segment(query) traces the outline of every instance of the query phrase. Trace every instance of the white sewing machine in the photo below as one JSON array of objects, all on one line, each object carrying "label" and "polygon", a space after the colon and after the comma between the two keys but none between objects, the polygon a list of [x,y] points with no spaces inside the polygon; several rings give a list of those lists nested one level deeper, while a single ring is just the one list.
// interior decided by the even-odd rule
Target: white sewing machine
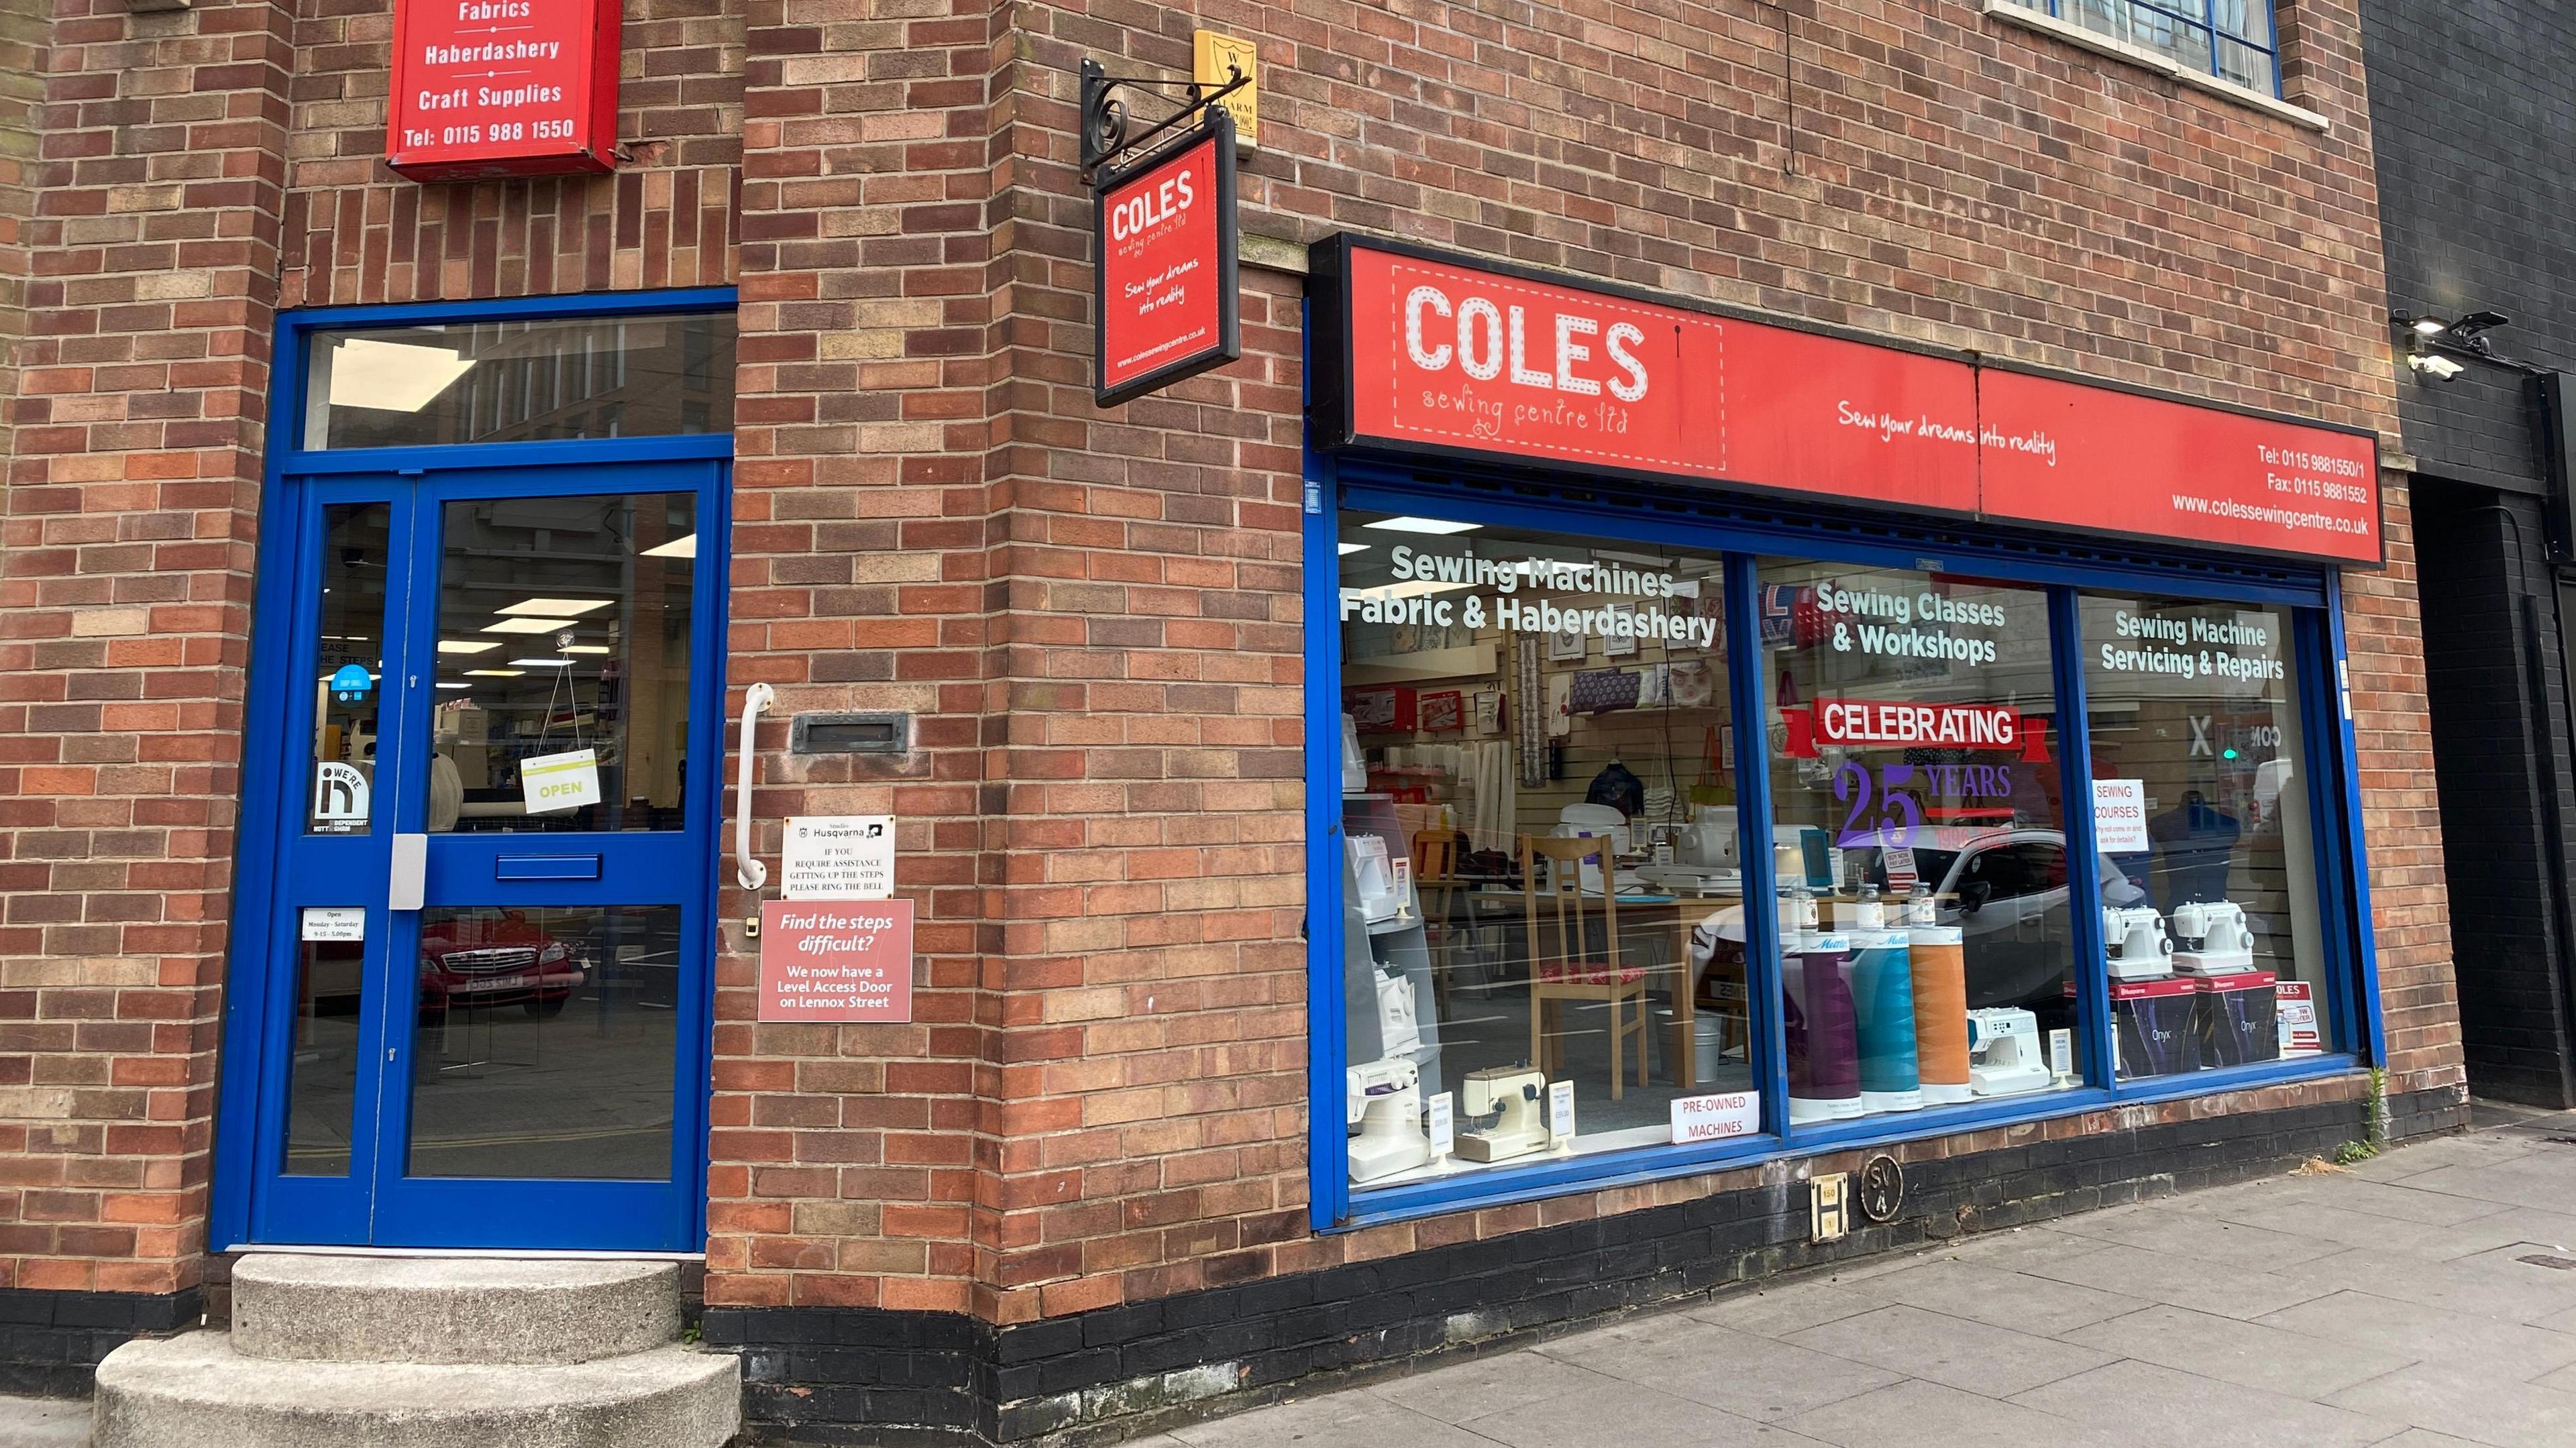
[{"label": "white sewing machine", "polygon": [[1418,998],[1411,982],[1404,975],[1380,969],[1375,973],[1378,1013],[1381,1032],[1381,1054],[1390,1057],[1412,1057],[1424,1045],[1420,1032]]},{"label": "white sewing machine", "polygon": [[1528,1066],[1491,1067],[1467,1074],[1461,1085],[1459,1106],[1465,1117],[1479,1119],[1499,1111],[1499,1119],[1491,1126],[1478,1126],[1456,1133],[1456,1153],[1461,1159],[1485,1162],[1506,1160],[1548,1149],[1551,1139],[1542,1108],[1547,1081],[1540,1070]]},{"label": "white sewing machine", "polygon": [[1391,1058],[1346,1068],[1347,1083],[1346,1126],[1358,1128],[1348,1148],[1350,1178],[1355,1182],[1366,1182],[1427,1164],[1433,1148],[1423,1124],[1418,1069],[1411,1061]]},{"label": "white sewing machine", "polygon": [[1988,1007],[1968,1011],[1971,1088],[1978,1097],[2009,1095],[2045,1089],[2053,1080],[2041,1046],[2036,1018],[2030,1010],[2014,1007]]},{"label": "white sewing machine", "polygon": [[2109,976],[2120,981],[2163,977],[2177,968],[2172,958],[2174,947],[2165,930],[2161,916],[2150,906],[2106,907],[2102,911]]},{"label": "white sewing machine", "polygon": [[2229,901],[2184,903],[2175,908],[2172,919],[2173,934],[2180,938],[2171,965],[2176,972],[2202,976],[2240,973],[2254,969],[2250,931],[2242,907]]}]

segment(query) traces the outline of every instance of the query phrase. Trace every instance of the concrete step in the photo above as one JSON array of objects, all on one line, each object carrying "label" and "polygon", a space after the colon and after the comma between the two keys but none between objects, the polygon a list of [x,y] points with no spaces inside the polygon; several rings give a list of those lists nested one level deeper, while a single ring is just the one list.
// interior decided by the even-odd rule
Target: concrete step
[{"label": "concrete step", "polygon": [[234,1266],[233,1350],[243,1357],[282,1360],[440,1364],[575,1363],[635,1353],[676,1341],[682,1328],[678,1268],[667,1262],[550,1259],[402,1258],[253,1253]]},{"label": "concrete step", "polygon": [[579,1364],[495,1365],[289,1361],[241,1356],[223,1332],[199,1331],[168,1339],[131,1341],[115,1350],[98,1368],[93,1448],[572,1448],[723,1448],[740,1430],[739,1359],[675,1346]]}]

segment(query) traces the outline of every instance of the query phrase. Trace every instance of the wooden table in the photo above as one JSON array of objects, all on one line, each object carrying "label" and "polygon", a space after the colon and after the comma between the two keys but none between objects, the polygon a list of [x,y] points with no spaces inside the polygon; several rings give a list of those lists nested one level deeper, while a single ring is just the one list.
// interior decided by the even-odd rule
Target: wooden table
[{"label": "wooden table", "polygon": [[[1671,1054],[1676,1085],[1685,1091],[1696,1088],[1695,1015],[1696,982],[1691,969],[1691,938],[1694,927],[1712,913],[1741,905],[1741,895],[1678,896],[1667,894],[1620,894],[1616,900],[1624,935],[1629,934],[1628,919],[1638,919],[1640,935],[1659,929],[1671,931],[1674,946],[1669,964],[1649,971],[1669,970],[1675,978]],[[1443,896],[1468,900],[1470,910],[1487,903],[1509,907],[1509,920],[1526,920],[1528,891],[1512,886],[1479,885],[1465,880],[1446,879],[1418,883],[1442,887]],[[1598,894],[1587,894],[1587,900],[1600,900]]]}]

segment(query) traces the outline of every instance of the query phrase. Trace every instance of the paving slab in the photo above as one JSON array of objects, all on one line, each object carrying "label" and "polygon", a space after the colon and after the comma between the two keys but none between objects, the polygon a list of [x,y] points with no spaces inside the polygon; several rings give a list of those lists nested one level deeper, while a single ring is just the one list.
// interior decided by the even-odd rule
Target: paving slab
[{"label": "paving slab", "polygon": [[1907,1381],[1790,1418],[1783,1426],[1808,1438],[1849,1448],[2044,1448],[2146,1448],[2125,1429],[2078,1422],[2030,1408],[1923,1381]]},{"label": "paving slab", "polygon": [[89,1441],[92,1412],[88,1401],[0,1396],[0,1443],[12,1448],[83,1448]]},{"label": "paving slab", "polygon": [[2329,1398],[2330,1403],[2378,1418],[2449,1433],[2500,1448],[2562,1448],[2576,1441],[2576,1395],[2480,1372],[2460,1363],[2420,1364],[2349,1388]]},{"label": "paving slab", "polygon": [[1939,1259],[1875,1279],[1855,1290],[1859,1294],[2029,1334],[2050,1336],[2135,1311],[2147,1304],[2146,1300],[2023,1272],[1997,1269],[1975,1261]]},{"label": "paving slab", "polygon": [[2140,1361],[2122,1361],[2014,1396],[2013,1403],[2100,1426],[2138,1432],[2168,1444],[2205,1448],[2363,1448],[2403,1431],[2410,1423],[2394,1415],[2378,1416],[2283,1395]]},{"label": "paving slab", "polygon": [[1886,1303],[1874,1284],[1897,1280],[1903,1273],[1874,1279],[1871,1292],[1864,1292],[1832,1282],[1797,1282],[1766,1290],[1738,1293],[1684,1311],[1685,1315],[1701,1322],[1774,1338],[1877,1309]]},{"label": "paving slab", "polygon": [[2206,1214],[2132,1209],[2077,1218],[2063,1225],[2067,1233],[2156,1252],[2173,1253],[2205,1261],[2243,1264],[2267,1269],[2340,1251],[2342,1244]]},{"label": "paving slab", "polygon": [[2485,1364],[2491,1372],[2519,1380],[2531,1379],[2576,1362],[2576,1334],[2445,1310],[2361,1291],[2343,1291],[2254,1319],[2257,1323],[2419,1361]]},{"label": "paving slab", "polygon": [[[2037,1263],[2026,1269],[2032,1274],[2130,1297],[2223,1315],[2250,1319],[2350,1285],[2334,1278],[2297,1279],[2234,1264],[2213,1263],[2185,1255],[2115,1245],[2062,1263]],[[2332,1262],[2349,1253],[2341,1253],[2318,1260]],[[2293,1269],[2311,1264],[2289,1264]]]},{"label": "paving slab", "polygon": [[[1817,1441],[1631,1383],[1613,1381],[1467,1422],[1467,1430],[1513,1448],[1596,1448],[1613,1442],[1620,1448],[1766,1448],[1814,1448]],[[1405,1448],[1401,1442],[1390,1442],[1386,1448]]]},{"label": "paving slab", "polygon": [[1591,1370],[1538,1353],[1519,1351],[1470,1361],[1375,1384],[1369,1391],[1407,1409],[1454,1424],[1619,1381]]},{"label": "paving slab", "polygon": [[[2318,1289],[2310,1297],[2348,1289],[2499,1321],[2528,1323],[2576,1308],[2576,1274],[2511,1275],[2465,1260],[2437,1262],[2397,1253],[2358,1248],[2282,1268],[2282,1276]],[[2291,1303],[2280,1303],[2265,1311],[2277,1311]]]},{"label": "paving slab", "polygon": [[2293,1397],[2316,1400],[2381,1375],[2413,1365],[2414,1357],[2162,1304],[2063,1334],[2064,1341],[2106,1353]]},{"label": "paving slab", "polygon": [[2109,1363],[2118,1355],[1900,1304],[1796,1333],[1786,1340],[1795,1345],[1989,1397],[2000,1398]]},{"label": "paving slab", "polygon": [[1668,1315],[1546,1344],[1539,1352],[1757,1422],[1777,1422],[1810,1409],[1901,1381],[1900,1374],[1768,1338]]}]

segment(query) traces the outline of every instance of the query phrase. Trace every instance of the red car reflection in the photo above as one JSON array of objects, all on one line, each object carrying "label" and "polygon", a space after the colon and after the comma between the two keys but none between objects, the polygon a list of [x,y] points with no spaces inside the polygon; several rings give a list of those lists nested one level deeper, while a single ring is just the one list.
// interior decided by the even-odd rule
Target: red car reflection
[{"label": "red car reflection", "polygon": [[519,1003],[532,1015],[557,1015],[586,977],[584,963],[574,946],[554,938],[517,911],[498,911],[426,923],[422,931],[420,1005],[424,1015],[442,1014],[453,1004],[470,1008]]}]

